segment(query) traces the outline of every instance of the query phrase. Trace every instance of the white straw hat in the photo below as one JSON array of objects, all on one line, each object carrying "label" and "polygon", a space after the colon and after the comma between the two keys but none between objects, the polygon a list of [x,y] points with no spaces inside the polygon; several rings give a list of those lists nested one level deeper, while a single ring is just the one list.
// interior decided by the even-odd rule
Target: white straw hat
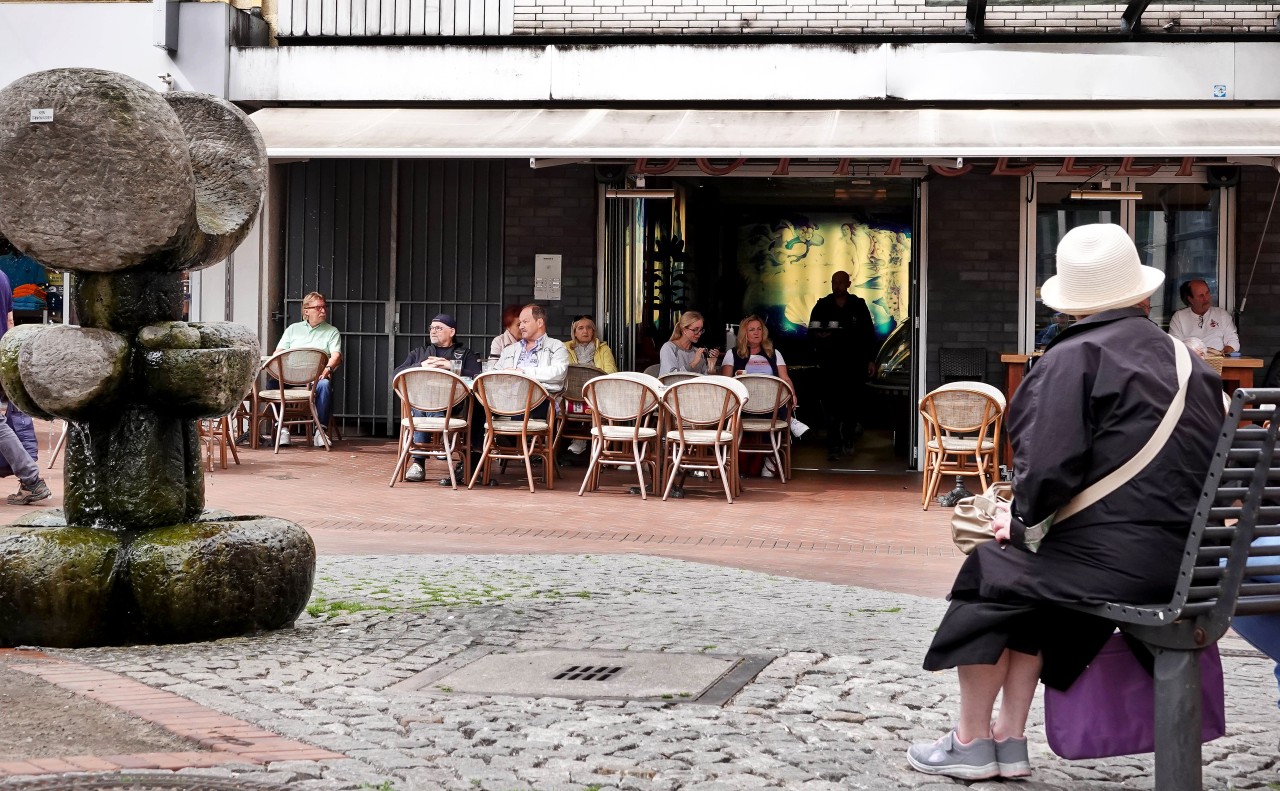
[{"label": "white straw hat", "polygon": [[1164,281],[1165,274],[1156,268],[1142,265],[1136,247],[1124,229],[1115,224],[1101,223],[1076,227],[1064,235],[1057,248],[1057,274],[1046,281],[1040,289],[1040,296],[1045,305],[1055,310],[1074,315],[1087,315],[1115,308],[1132,306],[1153,294]]}]

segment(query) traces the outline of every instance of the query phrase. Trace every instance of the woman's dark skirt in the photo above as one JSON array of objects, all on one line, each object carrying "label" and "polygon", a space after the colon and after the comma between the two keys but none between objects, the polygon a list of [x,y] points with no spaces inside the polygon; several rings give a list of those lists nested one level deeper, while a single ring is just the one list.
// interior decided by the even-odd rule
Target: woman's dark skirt
[{"label": "woman's dark skirt", "polygon": [[1037,554],[1009,545],[983,544],[963,563],[950,594],[951,604],[938,629],[923,663],[926,670],[939,670],[969,664],[996,664],[1005,648],[1027,654],[1042,653],[1044,661],[1041,678],[1047,686],[1065,690],[1096,655],[1115,628],[1112,622],[1060,606],[1066,603],[1097,604],[1109,601],[1148,603],[1167,601],[1171,597],[1185,544],[1185,528],[1110,524],[1077,526],[1050,534]]}]

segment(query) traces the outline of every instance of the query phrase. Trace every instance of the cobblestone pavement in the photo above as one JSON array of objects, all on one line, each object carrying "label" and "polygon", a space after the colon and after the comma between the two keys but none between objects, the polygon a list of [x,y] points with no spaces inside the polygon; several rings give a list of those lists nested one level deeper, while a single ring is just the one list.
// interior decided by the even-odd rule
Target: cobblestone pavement
[{"label": "cobblestone pavement", "polygon": [[[653,557],[608,555],[466,556],[396,556],[322,558],[312,604],[293,630],[203,644],[58,651],[49,653],[124,675],[302,742],[346,754],[346,759],[193,769],[183,772],[286,784],[295,789],[488,789],[492,791],[592,789],[929,789],[964,785],[907,770],[903,750],[913,740],[933,738],[948,728],[959,704],[954,672],[931,674],[919,669],[924,649],[946,603],[935,599],[778,577],[756,572]],[[549,648],[594,648],[773,655],[775,659],[726,705],[463,695],[437,685],[406,693],[391,686],[480,645],[510,651]],[[1228,736],[1205,747],[1206,788],[1280,788],[1275,744],[1280,717],[1270,665],[1260,657],[1229,650],[1224,658],[1228,696]],[[1033,778],[1019,784],[979,782],[973,788],[1082,789],[1152,788],[1150,756],[1066,763],[1043,746],[1042,712],[1037,704],[1031,724]]]}]

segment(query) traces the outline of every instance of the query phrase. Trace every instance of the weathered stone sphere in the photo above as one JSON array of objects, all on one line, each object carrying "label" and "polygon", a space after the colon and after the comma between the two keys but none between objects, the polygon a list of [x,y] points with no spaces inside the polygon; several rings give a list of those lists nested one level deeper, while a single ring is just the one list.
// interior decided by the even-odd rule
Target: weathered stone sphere
[{"label": "weathered stone sphere", "polygon": [[[96,69],[57,69],[24,76],[0,91],[0,194],[5,198],[0,214],[0,231],[20,249],[50,268],[83,272],[112,272],[134,267],[170,249],[194,227],[195,187],[187,138],[176,114],[160,93],[125,75]],[[51,123],[31,123],[30,110],[48,108],[54,112]]]},{"label": "weathered stone sphere", "polygon": [[204,640],[287,626],[302,612],[310,595],[315,567],[315,546],[306,530],[286,520],[258,516],[196,523],[156,529],[139,536],[129,547],[126,558],[126,574],[134,602],[135,623],[143,636],[168,641]]},{"label": "weathered stone sphere", "polygon": [[[17,335],[11,343],[20,345],[18,371],[26,401],[38,408],[38,414],[47,414],[71,420],[84,420],[113,406],[126,377],[131,356],[128,341],[124,336],[107,330],[79,327],[45,325],[36,330]],[[8,332],[0,345],[11,344]]]},{"label": "weathered stone sphere", "polygon": [[165,322],[143,327],[138,336],[142,380],[147,397],[158,412],[188,418],[212,418],[226,415],[249,395],[258,366],[259,354],[256,336],[244,326],[221,323],[210,325],[181,322]]},{"label": "weathered stone sphere", "polygon": [[195,177],[198,233],[191,236],[176,250],[168,268],[176,270],[196,269],[217,263],[231,254],[250,230],[259,208],[266,182],[266,148],[256,127],[240,109],[224,99],[200,93],[177,92],[163,95],[177,116],[190,143],[191,166]]},{"label": "weathered stone sphere", "polygon": [[0,526],[0,646],[31,645],[71,647],[101,644],[113,630],[113,590],[116,583],[117,559],[121,549],[118,537],[110,532],[80,527]]}]

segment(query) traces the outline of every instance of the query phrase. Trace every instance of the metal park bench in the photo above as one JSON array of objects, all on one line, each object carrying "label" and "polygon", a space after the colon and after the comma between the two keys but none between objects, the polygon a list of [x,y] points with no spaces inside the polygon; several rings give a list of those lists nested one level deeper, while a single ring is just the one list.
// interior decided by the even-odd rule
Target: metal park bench
[{"label": "metal park bench", "polygon": [[[1168,603],[1142,605],[1113,603],[1077,608],[1109,619],[1143,643],[1154,654],[1155,718],[1155,788],[1165,791],[1199,791],[1202,787],[1201,742],[1200,651],[1216,642],[1229,628],[1232,615],[1251,615],[1280,612],[1280,584],[1249,581],[1256,577],[1280,575],[1280,547],[1252,547],[1254,538],[1280,535],[1280,470],[1274,457],[1277,436],[1280,389],[1239,389],[1234,394],[1191,527],[1176,590]],[[1246,570],[1251,557],[1258,558]]]}]

